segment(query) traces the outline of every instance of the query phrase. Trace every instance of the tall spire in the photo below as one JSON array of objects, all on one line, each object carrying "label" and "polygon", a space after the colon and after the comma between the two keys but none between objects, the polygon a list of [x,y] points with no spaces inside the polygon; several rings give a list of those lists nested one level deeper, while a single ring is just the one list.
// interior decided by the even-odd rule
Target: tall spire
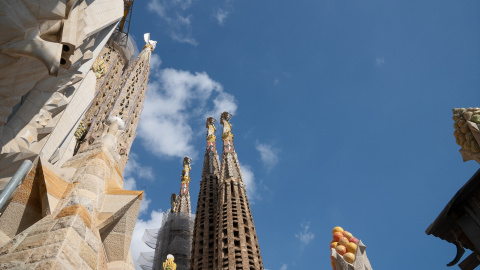
[{"label": "tall spire", "polygon": [[226,181],[230,180],[238,182],[243,183],[243,182],[240,170],[240,166],[235,150],[233,142],[233,136],[231,125],[229,121],[232,115],[227,112],[222,112],[220,120],[223,127],[223,131],[222,135],[223,145],[222,160],[220,174],[220,181]]},{"label": "tall spire", "polygon": [[172,194],[172,205],[171,212],[182,213],[186,213],[191,214],[191,206],[189,188],[189,184],[191,180],[190,178],[191,162],[191,158],[185,157],[183,161],[183,167],[181,181],[181,187],[179,195]]},{"label": "tall spire", "polygon": [[[140,120],[140,114],[143,108],[143,102],[145,98],[149,74],[151,55],[156,46],[156,41],[152,41],[149,34],[145,34],[144,37],[146,44],[139,55],[129,66],[120,77],[116,77],[111,74],[118,74],[118,70],[112,73],[108,70],[106,71],[107,75],[105,79],[101,77],[97,79],[103,82],[98,86],[102,88],[98,92],[95,101],[87,112],[85,118],[89,127],[88,132],[85,137],[87,139],[79,144],[80,153],[89,144],[93,143],[100,135],[104,123],[110,116],[119,117],[125,124],[125,132],[119,139],[118,146],[119,152],[122,156],[118,165],[122,171],[127,161],[131,146],[136,135],[136,129]],[[108,77],[109,81],[104,82]]]},{"label": "tall spire", "polygon": [[217,194],[219,175],[219,157],[216,148],[216,138],[215,133],[216,129],[214,124],[216,120],[212,117],[209,117],[206,122],[207,135],[206,140],[207,145],[204,160],[202,175],[202,180],[200,183],[200,191],[198,199],[194,230],[192,244],[191,269],[197,270],[202,269],[209,270],[214,269],[214,253],[215,231],[216,202],[218,198]]},{"label": "tall spire", "polygon": [[215,255],[216,260],[215,269],[264,269],[259,247],[253,219],[241,173],[240,165],[233,143],[233,136],[230,121],[231,115],[227,112],[223,112],[221,116],[221,122],[223,126],[223,132],[222,136],[223,144],[223,151],[221,161],[220,177],[218,188],[218,197],[216,217],[217,224],[216,228]]}]

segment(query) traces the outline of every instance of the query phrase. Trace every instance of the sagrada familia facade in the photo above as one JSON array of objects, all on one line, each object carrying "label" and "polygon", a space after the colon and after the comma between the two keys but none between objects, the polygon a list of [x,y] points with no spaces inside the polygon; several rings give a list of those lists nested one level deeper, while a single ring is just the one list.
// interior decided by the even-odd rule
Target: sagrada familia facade
[{"label": "sagrada familia facade", "polygon": [[[4,0],[0,4],[0,269],[134,269],[134,261],[129,248],[144,191],[124,190],[123,173],[138,126],[147,88],[151,57],[157,43],[145,34],[145,45],[139,53],[128,32],[133,0]],[[150,269],[235,269],[264,269],[254,224],[233,142],[229,112],[221,114],[223,150],[221,160],[217,152],[214,119],[210,117],[207,121],[207,143],[196,215],[192,214],[190,199],[190,160],[187,156],[183,162],[180,193],[172,196],[172,206],[155,236],[152,264],[141,266]]]}]

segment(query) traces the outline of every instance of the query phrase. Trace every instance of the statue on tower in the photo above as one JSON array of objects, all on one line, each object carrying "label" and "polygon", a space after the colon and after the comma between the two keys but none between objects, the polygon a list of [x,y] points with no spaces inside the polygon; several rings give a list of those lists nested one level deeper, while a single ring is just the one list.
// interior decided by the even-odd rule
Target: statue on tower
[{"label": "statue on tower", "polygon": [[150,40],[150,33],[145,33],[144,36],[144,40],[146,43],[146,45],[142,48],[144,49],[148,48],[153,52],[156,46],[157,41]]},{"label": "statue on tower", "polygon": [[163,270],[176,270],[176,264],[174,262],[174,256],[170,254],[168,256],[167,254],[167,259],[163,264]]},{"label": "statue on tower", "polygon": [[206,122],[207,134],[207,142],[215,142],[216,140],[216,138],[215,133],[216,129],[214,125],[214,124],[216,121],[217,120],[212,117],[208,117]]},{"label": "statue on tower", "polygon": [[232,115],[226,111],[221,114],[221,116],[220,120],[223,127],[222,141],[232,141],[233,139],[233,135],[231,132],[231,125],[229,122],[230,119]]},{"label": "statue on tower", "polygon": [[182,183],[189,183],[190,181],[189,173],[191,169],[191,168],[190,164],[192,159],[188,157],[184,157],[183,164],[182,179],[181,177]]}]

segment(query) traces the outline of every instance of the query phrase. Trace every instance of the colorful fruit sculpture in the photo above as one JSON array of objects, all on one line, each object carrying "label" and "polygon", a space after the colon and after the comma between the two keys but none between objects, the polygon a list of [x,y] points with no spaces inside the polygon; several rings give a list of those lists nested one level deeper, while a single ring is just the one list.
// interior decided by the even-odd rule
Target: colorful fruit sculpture
[{"label": "colorful fruit sculpture", "polygon": [[[359,240],[353,236],[350,232],[346,231],[341,227],[335,227],[332,231],[333,240],[330,243],[330,249],[334,249],[339,255],[343,256],[343,259],[348,263],[352,264],[355,260],[355,254]],[[335,261],[333,256],[330,256],[332,261],[331,263],[334,270],[336,270]]]}]

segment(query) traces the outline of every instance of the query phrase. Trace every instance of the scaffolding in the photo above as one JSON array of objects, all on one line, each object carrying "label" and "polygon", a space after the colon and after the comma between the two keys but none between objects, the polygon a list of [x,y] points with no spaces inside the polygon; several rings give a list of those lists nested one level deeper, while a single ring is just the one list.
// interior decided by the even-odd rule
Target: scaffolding
[{"label": "scaffolding", "polygon": [[190,266],[190,261],[194,219],[194,215],[187,213],[173,213],[169,210],[164,212],[161,227],[158,229],[147,229],[143,235],[142,239],[147,245],[156,250],[151,252],[145,252],[141,253],[138,262],[143,270],[154,270],[162,268],[162,264],[166,259],[168,254],[172,254],[175,258],[175,262],[178,270],[189,270]]}]

